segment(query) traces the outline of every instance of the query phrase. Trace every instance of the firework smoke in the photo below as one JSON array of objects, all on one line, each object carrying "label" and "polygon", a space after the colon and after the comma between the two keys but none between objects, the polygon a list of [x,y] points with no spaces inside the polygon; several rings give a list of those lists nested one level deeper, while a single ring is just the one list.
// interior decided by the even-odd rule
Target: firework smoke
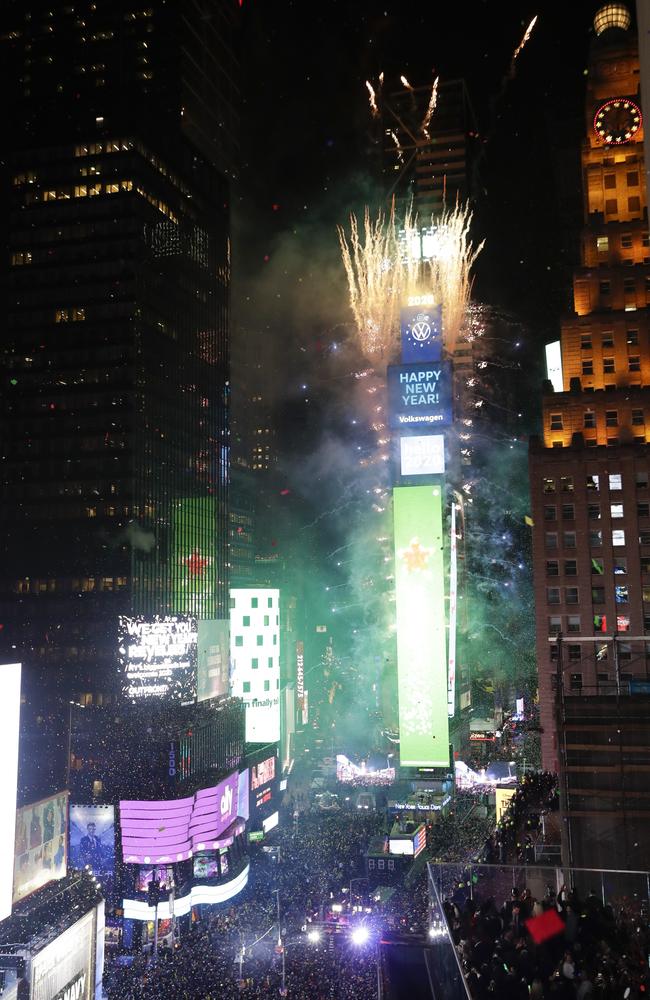
[{"label": "firework smoke", "polygon": [[471,214],[466,206],[457,205],[454,210],[445,210],[436,222],[432,219],[434,253],[430,259],[423,262],[415,248],[420,246],[420,228],[417,217],[408,210],[399,234],[393,206],[388,216],[380,211],[375,221],[371,220],[369,209],[365,211],[362,236],[356,217],[351,214],[349,242],[342,226],[338,227],[340,246],[349,287],[350,303],[361,348],[366,356],[385,362],[396,352],[399,342],[399,308],[407,296],[428,293],[442,306],[445,349],[452,355],[465,322],[471,291],[471,269],[484,244],[474,247],[469,238]]}]

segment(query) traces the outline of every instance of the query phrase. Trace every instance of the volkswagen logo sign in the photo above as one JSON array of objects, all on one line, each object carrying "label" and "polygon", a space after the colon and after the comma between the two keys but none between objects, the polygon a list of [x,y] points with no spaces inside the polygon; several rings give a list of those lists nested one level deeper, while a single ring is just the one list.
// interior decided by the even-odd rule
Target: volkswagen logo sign
[{"label": "volkswagen logo sign", "polygon": [[423,320],[419,320],[412,325],[412,335],[414,340],[421,343],[427,341],[431,335],[431,327],[429,323]]}]

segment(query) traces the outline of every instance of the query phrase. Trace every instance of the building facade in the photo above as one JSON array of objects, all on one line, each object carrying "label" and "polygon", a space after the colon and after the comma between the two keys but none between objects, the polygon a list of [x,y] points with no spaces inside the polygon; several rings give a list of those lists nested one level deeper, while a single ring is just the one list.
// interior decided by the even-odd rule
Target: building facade
[{"label": "building facade", "polygon": [[1,425],[3,452],[0,510],[5,527],[0,578],[1,642],[21,651],[34,690],[45,685],[97,704],[112,696],[117,615],[188,614],[207,619],[227,616],[227,543],[229,252],[229,183],[236,161],[236,62],[233,44],[234,14],[224,1],[171,6],[157,1],[141,9],[120,0],[112,4],[32,10],[19,3],[5,4],[0,24],[4,89],[11,112],[3,137],[3,227],[6,243],[0,274],[5,329],[0,357],[4,386]]},{"label": "building facade", "polygon": [[544,768],[560,772],[565,818],[592,830],[589,848],[584,841],[574,864],[603,863],[603,845],[611,841],[615,815],[645,812],[650,804],[647,783],[626,787],[625,770],[635,768],[632,758],[609,760],[612,742],[633,708],[615,711],[614,703],[641,693],[650,669],[650,468],[647,433],[650,418],[650,345],[648,341],[648,295],[650,291],[650,261],[638,50],[629,12],[621,4],[608,4],[596,13],[587,80],[584,139],[581,152],[584,207],[581,261],[573,276],[574,312],[563,320],[561,330],[562,392],[546,383],[542,404],[543,434],[531,440],[529,457],[533,531],[533,554],[542,757]]}]

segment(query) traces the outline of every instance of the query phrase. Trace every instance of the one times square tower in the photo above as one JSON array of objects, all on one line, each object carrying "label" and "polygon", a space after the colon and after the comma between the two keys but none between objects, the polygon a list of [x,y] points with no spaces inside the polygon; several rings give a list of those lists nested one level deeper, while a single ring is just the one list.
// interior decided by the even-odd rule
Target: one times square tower
[{"label": "one times square tower", "polygon": [[29,700],[42,701],[54,694],[94,705],[106,704],[116,692],[116,636],[118,615],[190,615],[207,619],[227,616],[228,329],[229,305],[229,186],[237,156],[237,83],[233,38],[238,7],[227,0],[35,0],[5,0],[0,15],[0,69],[4,107],[1,149],[0,476],[0,656],[25,663]]}]

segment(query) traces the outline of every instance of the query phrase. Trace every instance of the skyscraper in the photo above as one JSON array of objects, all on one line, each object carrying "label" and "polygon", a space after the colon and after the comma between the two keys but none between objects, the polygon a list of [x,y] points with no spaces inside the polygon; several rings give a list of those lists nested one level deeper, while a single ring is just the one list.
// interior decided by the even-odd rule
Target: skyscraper
[{"label": "skyscraper", "polygon": [[227,615],[228,320],[229,308],[229,184],[237,164],[236,6],[217,0],[169,5],[157,0],[142,6],[122,0],[61,4],[9,3],[0,16],[3,88],[8,111],[3,132],[2,223],[7,245],[0,272],[4,331],[0,353],[3,383],[0,515],[4,524],[0,597],[2,643],[20,650],[32,678],[89,702],[107,699],[115,685],[115,624],[117,615],[191,614],[205,619]]},{"label": "skyscraper", "polygon": [[[561,772],[563,805],[571,830],[574,863],[644,866],[632,851],[632,827],[647,824],[649,798],[642,766],[648,751],[648,731],[637,725],[634,701],[645,690],[650,660],[650,503],[647,435],[650,422],[650,351],[648,317],[650,260],[637,42],[628,10],[621,4],[607,4],[596,13],[590,54],[585,105],[585,136],[581,149],[584,209],[581,264],[573,273],[574,311],[561,322],[561,392],[546,384],[542,403],[544,432],[530,446],[530,480],[533,517],[533,554],[543,766]],[[626,730],[637,754],[624,754]],[[627,832],[617,830],[621,815]]]}]

